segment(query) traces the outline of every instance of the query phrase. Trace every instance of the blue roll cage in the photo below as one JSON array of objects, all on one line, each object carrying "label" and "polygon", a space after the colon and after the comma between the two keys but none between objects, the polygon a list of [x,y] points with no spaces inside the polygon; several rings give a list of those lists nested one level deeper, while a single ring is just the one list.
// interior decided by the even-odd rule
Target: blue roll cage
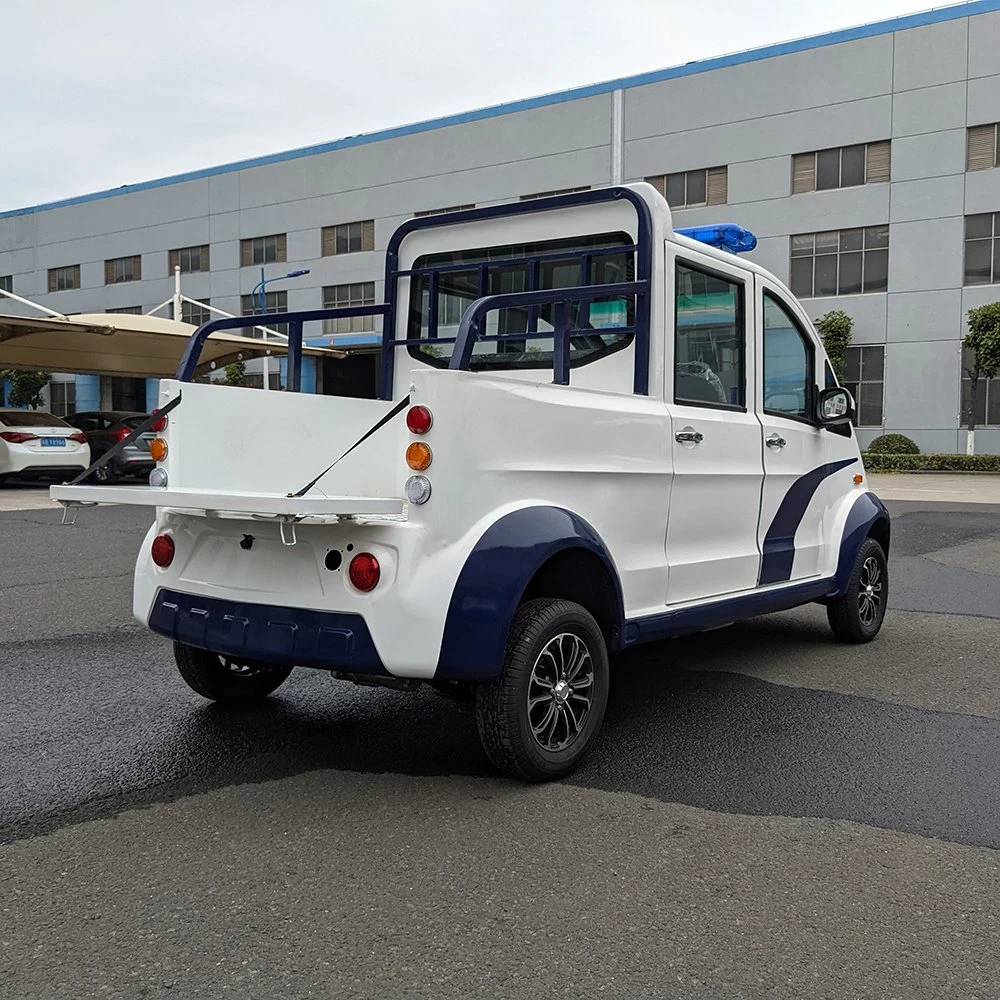
[{"label": "blue roll cage", "polygon": [[[391,237],[386,252],[384,304],[265,314],[212,320],[200,326],[190,338],[175,374],[179,381],[193,381],[204,342],[215,332],[274,324],[288,324],[287,365],[287,390],[301,391],[303,324],[333,319],[380,315],[383,319],[379,395],[384,401],[392,398],[396,349],[402,346],[455,343],[448,368],[468,371],[477,341],[553,339],[553,383],[569,385],[571,339],[583,334],[631,334],[634,338],[633,393],[648,395],[652,252],[652,220],[648,205],[636,192],[619,186],[528,201],[411,219],[399,226]],[[638,217],[636,243],[568,252],[555,252],[511,259],[412,269],[399,269],[399,247],[406,236],[416,231],[467,222],[516,216],[611,201],[628,201]],[[456,337],[438,338],[438,279],[443,272],[478,270],[478,297],[465,308]],[[399,306],[398,285],[400,278],[429,275],[428,336],[424,338],[396,338]],[[608,254],[635,253],[636,280],[594,286],[587,283],[593,258]],[[634,324],[593,328],[589,321],[589,304],[600,298],[635,296]],[[565,260],[575,258],[581,261],[582,281],[580,286],[550,289],[537,288],[541,264],[549,260]],[[522,292],[486,295],[489,270],[505,264],[528,266],[529,289]],[[527,331],[486,336],[484,320],[490,311],[519,307],[528,309]],[[553,305],[553,331],[537,331],[539,306]],[[572,303],[580,303],[579,326],[572,326]]]}]

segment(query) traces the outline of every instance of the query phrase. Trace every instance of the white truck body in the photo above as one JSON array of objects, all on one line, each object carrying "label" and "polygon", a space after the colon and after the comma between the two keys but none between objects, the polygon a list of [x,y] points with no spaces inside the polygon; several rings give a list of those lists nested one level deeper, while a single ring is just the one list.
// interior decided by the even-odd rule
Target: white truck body
[{"label": "white truck body", "polygon": [[[710,628],[759,613],[843,596],[858,547],[871,536],[888,552],[889,515],[867,488],[858,444],[848,424],[816,418],[821,388],[835,386],[821,342],[801,306],[773,275],[733,253],[674,232],[667,204],[651,186],[639,183],[612,191],[408,223],[389,246],[384,338],[400,341],[428,336],[432,298],[410,284],[421,280],[437,290],[437,338],[385,346],[383,400],[355,399],[164,380],[160,408],[181,397],[165,421],[164,487],[54,486],[51,496],[63,503],[148,503],[154,519],[134,570],[134,616],[174,640],[230,657],[324,668],[355,677],[480,681],[501,675],[514,612],[530,597],[564,597],[593,613],[612,652],[642,641]],[[488,273],[469,297],[443,295],[461,262],[474,275],[482,258],[524,257],[507,284],[567,289],[568,299],[586,282],[550,262],[569,238],[586,241],[601,236],[582,266],[608,283],[649,279],[640,291],[592,307],[588,319],[619,318],[589,327],[573,364],[559,376],[559,340],[530,338],[533,305],[488,313],[467,365],[446,367],[458,323],[486,293],[522,293]],[[416,441],[431,447],[430,498],[422,504],[406,502],[407,447]],[[381,570],[377,587],[364,593],[349,580],[348,566],[357,552],[374,555]],[[530,335],[508,355],[494,339],[501,315],[515,315]],[[425,434],[410,433],[404,411],[414,405],[429,409],[434,423]],[[175,544],[170,565],[154,565],[149,547],[163,533]],[[542,345],[535,367],[503,367],[506,356],[531,365],[533,342]],[[627,236],[617,258],[608,251],[606,234]],[[439,273],[413,272],[440,257]],[[313,487],[296,495],[333,462]]]}]

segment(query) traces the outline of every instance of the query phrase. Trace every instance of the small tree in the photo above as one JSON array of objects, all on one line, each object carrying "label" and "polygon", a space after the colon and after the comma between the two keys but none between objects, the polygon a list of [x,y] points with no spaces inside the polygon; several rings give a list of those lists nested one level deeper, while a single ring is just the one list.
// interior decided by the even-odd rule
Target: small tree
[{"label": "small tree", "polygon": [[965,370],[970,382],[970,396],[967,414],[967,455],[975,454],[974,438],[975,430],[975,416],[980,380],[988,380],[1000,373],[1000,301],[973,308],[968,311],[968,332],[963,341],[963,347],[969,352],[970,361]]},{"label": "small tree", "polygon": [[41,392],[51,379],[50,375],[44,372],[24,371],[12,369],[0,370],[0,382],[10,380],[11,388],[7,402],[11,407],[22,407],[27,406],[36,411],[43,402]]},{"label": "small tree", "polygon": [[853,319],[841,310],[834,310],[822,315],[814,324],[822,339],[832,367],[839,381],[843,381],[845,373],[845,365],[846,351],[851,342],[853,334]]},{"label": "small tree", "polygon": [[233,386],[244,386],[246,382],[246,366],[244,362],[238,361],[225,366],[225,384]]}]

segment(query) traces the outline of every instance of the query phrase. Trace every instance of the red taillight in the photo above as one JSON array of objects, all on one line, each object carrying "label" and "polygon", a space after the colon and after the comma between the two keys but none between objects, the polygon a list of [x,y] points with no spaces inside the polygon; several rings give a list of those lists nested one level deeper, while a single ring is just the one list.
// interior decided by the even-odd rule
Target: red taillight
[{"label": "red taillight", "polygon": [[372,591],[378,583],[380,578],[380,566],[375,556],[369,553],[358,553],[352,560],[349,567],[349,578],[352,585],[357,589],[364,592]]},{"label": "red taillight", "polygon": [[[156,433],[162,432],[165,428],[167,424],[167,416],[161,416],[151,424],[151,430]],[[154,413],[159,412],[155,408],[152,412]]]},{"label": "red taillight", "polygon": [[31,433],[8,431],[6,432],[0,432],[0,438],[11,443],[24,443],[29,441],[38,439],[38,435]]},{"label": "red taillight", "polygon": [[410,408],[407,413],[406,421],[408,429],[415,434],[424,434],[431,428],[433,421],[431,411],[426,407],[419,405]]},{"label": "red taillight", "polygon": [[159,567],[164,568],[170,565],[173,559],[175,551],[175,547],[171,536],[164,534],[160,534],[154,538],[151,547],[151,555],[154,563]]},{"label": "red taillight", "polygon": [[124,426],[114,432],[113,435],[116,441],[123,441],[131,432],[131,428]]},{"label": "red taillight", "polygon": [[69,440],[79,443],[86,443],[86,437],[82,432],[78,431],[70,435],[68,439]]}]

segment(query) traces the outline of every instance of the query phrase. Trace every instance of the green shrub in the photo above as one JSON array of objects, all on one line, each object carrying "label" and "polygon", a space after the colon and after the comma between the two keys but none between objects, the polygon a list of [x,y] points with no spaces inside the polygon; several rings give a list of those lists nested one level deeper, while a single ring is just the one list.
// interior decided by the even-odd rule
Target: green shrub
[{"label": "green shrub", "polygon": [[867,451],[873,453],[891,455],[920,455],[920,450],[916,443],[904,435],[895,433],[891,433],[875,438],[869,445]]},{"label": "green shrub", "polygon": [[991,472],[1000,473],[1000,455],[930,454],[894,454],[866,452],[862,456],[867,472],[897,472],[920,471],[970,472]]}]

